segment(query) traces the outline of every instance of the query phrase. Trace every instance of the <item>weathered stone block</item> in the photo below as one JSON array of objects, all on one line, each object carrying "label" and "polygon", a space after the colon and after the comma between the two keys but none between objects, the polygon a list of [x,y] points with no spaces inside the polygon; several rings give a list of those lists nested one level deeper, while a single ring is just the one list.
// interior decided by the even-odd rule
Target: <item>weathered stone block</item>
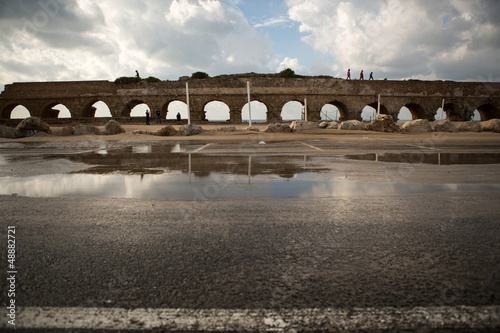
[{"label": "weathered stone block", "polygon": [[16,137],[25,137],[34,135],[40,132],[45,132],[51,134],[50,126],[39,118],[35,117],[28,117],[21,121],[16,128]]},{"label": "weathered stone block", "polygon": [[431,132],[432,128],[428,120],[426,119],[417,119],[405,123],[402,127],[403,130],[410,133],[422,133]]},{"label": "weathered stone block", "polygon": [[107,135],[114,135],[122,133],[125,133],[125,130],[118,122],[114,120],[110,120],[104,127],[104,134]]}]

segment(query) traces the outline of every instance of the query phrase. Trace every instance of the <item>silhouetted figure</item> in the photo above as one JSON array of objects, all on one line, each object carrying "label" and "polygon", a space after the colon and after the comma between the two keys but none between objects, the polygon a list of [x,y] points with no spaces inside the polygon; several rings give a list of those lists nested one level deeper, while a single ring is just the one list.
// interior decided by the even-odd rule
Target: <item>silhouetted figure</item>
[{"label": "silhouetted figure", "polygon": [[373,76],[373,72],[371,72],[369,78],[369,80],[374,80]]},{"label": "silhouetted figure", "polygon": [[345,79],[350,80],[351,78],[351,76],[350,69],[348,69],[347,74],[347,78]]},{"label": "silhouetted figure", "polygon": [[467,121],[469,117],[468,116],[469,111],[468,113],[468,107],[466,106],[463,112],[463,117],[464,121]]},{"label": "silhouetted figure", "polygon": [[136,70],[136,77],[139,78],[140,78],[140,76],[138,70]]},{"label": "silhouetted figure", "polygon": [[150,123],[150,115],[149,110],[146,110],[146,125],[149,125]]},{"label": "silhouetted figure", "polygon": [[360,80],[364,80],[364,77],[363,70],[361,70],[360,75]]},{"label": "silhouetted figure", "polygon": [[159,124],[157,123],[161,124],[161,113],[158,109],[156,112],[156,123]]},{"label": "silhouetted figure", "polygon": [[179,111],[176,117],[177,119],[177,121],[179,121],[181,120],[181,115]]}]

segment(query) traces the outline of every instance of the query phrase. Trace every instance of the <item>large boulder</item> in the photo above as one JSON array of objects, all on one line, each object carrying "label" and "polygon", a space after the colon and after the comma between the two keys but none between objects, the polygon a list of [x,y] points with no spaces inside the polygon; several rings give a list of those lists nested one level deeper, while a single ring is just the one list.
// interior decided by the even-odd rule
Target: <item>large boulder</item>
[{"label": "large boulder", "polygon": [[319,128],[319,124],[316,122],[301,120],[296,120],[292,122],[290,126],[292,131],[295,132],[299,132],[305,130],[311,129],[315,129]]},{"label": "large boulder", "polygon": [[104,127],[104,134],[107,135],[114,135],[118,134],[125,133],[125,129],[116,121],[114,120],[110,120]]},{"label": "large boulder", "polygon": [[277,123],[273,123],[268,125],[264,132],[269,133],[289,132],[292,132],[292,130],[290,126],[286,124]]},{"label": "large boulder", "polygon": [[446,119],[445,120],[441,120],[434,123],[434,131],[439,132],[457,132],[458,130],[454,124],[450,121]]},{"label": "large boulder", "polygon": [[319,128],[320,128],[324,129],[328,127],[329,123],[328,121],[323,121],[319,124]]},{"label": "large boulder", "polygon": [[338,125],[338,129],[343,130],[365,130],[366,128],[364,123],[358,120],[347,120],[349,121],[345,121]]},{"label": "large boulder", "polygon": [[26,137],[35,135],[39,132],[43,132],[51,134],[50,126],[39,118],[37,117],[28,117],[21,121],[16,128],[16,137]]},{"label": "large boulder", "polygon": [[492,120],[485,121],[480,123],[481,129],[484,131],[500,132],[500,119],[490,119]]},{"label": "large boulder", "polygon": [[179,127],[179,133],[184,136],[190,136],[200,134],[203,130],[201,126],[190,124],[186,125],[183,125]]},{"label": "large boulder", "polygon": [[410,133],[421,133],[432,132],[432,128],[428,120],[426,119],[417,119],[415,120],[409,121],[405,123],[402,127],[403,130]]},{"label": "large boulder", "polygon": [[401,131],[401,127],[393,120],[392,116],[385,114],[379,114],[376,119],[370,122],[366,127],[367,130],[371,131],[392,133]]},{"label": "large boulder", "polygon": [[172,136],[176,134],[177,134],[178,131],[172,126],[170,125],[167,126],[166,126],[157,131],[154,135],[159,136]]},{"label": "large boulder", "polygon": [[71,136],[75,134],[75,128],[72,126],[68,125],[63,127],[61,133],[62,136]]},{"label": "large boulder", "polygon": [[458,131],[465,132],[480,132],[482,131],[481,126],[478,122],[470,121],[466,121],[468,122],[462,122],[457,125],[457,127]]},{"label": "large boulder", "polygon": [[77,135],[99,135],[101,134],[98,128],[94,126],[79,124],[75,126],[75,130],[74,134]]},{"label": "large boulder", "polygon": [[1,125],[0,126],[0,137],[3,138],[12,138],[12,139],[16,138],[16,129],[7,126]]},{"label": "large boulder", "polygon": [[327,129],[338,129],[339,125],[339,122],[335,121],[331,121],[330,123],[329,121],[329,125],[328,123]]}]

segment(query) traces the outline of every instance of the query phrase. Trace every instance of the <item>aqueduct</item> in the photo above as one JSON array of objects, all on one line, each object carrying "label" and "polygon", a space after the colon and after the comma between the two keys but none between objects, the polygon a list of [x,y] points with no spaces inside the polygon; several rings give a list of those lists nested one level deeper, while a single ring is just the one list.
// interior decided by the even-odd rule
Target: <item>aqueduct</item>
[{"label": "aqueduct", "polygon": [[92,122],[95,118],[94,103],[101,101],[107,104],[113,118],[122,121],[130,121],[131,108],[139,104],[146,103],[153,111],[160,110],[164,120],[170,103],[176,101],[186,102],[186,82],[189,82],[191,118],[193,122],[201,122],[205,120],[205,106],[212,101],[224,102],[230,109],[230,122],[239,124],[242,120],[241,110],[248,103],[247,90],[247,81],[251,82],[251,100],[264,103],[267,108],[267,122],[282,121],[280,114],[286,102],[295,101],[303,103],[307,98],[308,120],[319,120],[322,107],[328,104],[336,106],[340,113],[340,120],[361,119],[362,109],[366,106],[377,107],[379,94],[381,98],[381,113],[392,115],[396,119],[400,109],[405,106],[409,109],[414,119],[424,119],[433,120],[444,99],[444,110],[449,120],[463,120],[465,110],[473,111],[478,109],[482,120],[500,118],[500,83],[481,82],[423,81],[416,80],[402,81],[379,80],[375,81],[345,80],[328,77],[313,77],[281,78],[274,75],[251,74],[231,75],[207,79],[188,79],[176,81],[164,81],[156,83],[141,82],[136,84],[117,84],[107,81],[49,82],[33,82],[8,84],[0,95],[0,122],[5,123],[9,121],[12,110],[17,106],[21,105],[27,108],[32,116],[40,117],[50,123],[58,117],[59,110],[53,109],[55,105],[63,104],[70,110],[72,121]]}]

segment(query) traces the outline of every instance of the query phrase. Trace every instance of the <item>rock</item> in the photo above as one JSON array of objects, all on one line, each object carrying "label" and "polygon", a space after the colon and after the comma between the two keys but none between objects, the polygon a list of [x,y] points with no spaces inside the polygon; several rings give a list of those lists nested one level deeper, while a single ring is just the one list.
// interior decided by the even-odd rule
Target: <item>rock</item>
[{"label": "rock", "polygon": [[288,132],[292,132],[292,130],[290,126],[285,124],[278,123],[274,123],[268,125],[264,132],[269,133]]},{"label": "rock", "polygon": [[338,129],[343,130],[365,130],[365,125],[363,122],[356,120],[348,120],[350,121],[345,121],[338,125]]},{"label": "rock", "polygon": [[[162,128],[155,133],[154,134],[154,135],[159,136],[172,136],[176,134],[178,132],[173,126],[169,125]],[[147,134],[147,130],[146,133],[144,134]]]},{"label": "rock", "polygon": [[142,134],[147,135],[148,135],[155,134],[145,130],[136,130],[131,133],[134,135]]},{"label": "rock", "polygon": [[118,134],[125,133],[125,131],[124,129],[118,122],[114,120],[110,120],[104,127],[104,134],[107,135],[114,135]]},{"label": "rock", "polygon": [[328,121],[324,121],[319,124],[319,128],[320,128],[324,129],[328,127],[329,123]]},{"label": "rock", "polygon": [[458,131],[465,132],[480,132],[482,131],[481,126],[478,122],[470,121],[466,122],[462,122],[457,125],[457,127]]},{"label": "rock", "polygon": [[484,131],[500,132],[500,119],[490,119],[492,120],[485,121],[480,123],[481,129]]},{"label": "rock", "polygon": [[431,132],[432,128],[428,120],[426,119],[417,119],[415,120],[409,121],[404,124],[403,123],[402,129],[410,133],[422,133]]},{"label": "rock", "polygon": [[78,124],[79,125],[76,125],[74,134],[77,135],[99,135],[101,134],[98,128],[94,126]]},{"label": "rock", "polygon": [[457,132],[458,130],[454,124],[450,121],[446,119],[445,120],[441,120],[434,123],[434,131],[439,132]]},{"label": "rock", "polygon": [[366,127],[367,130],[371,131],[392,133],[401,131],[401,129],[393,119],[392,116],[385,114],[379,114],[376,119],[370,122]]},{"label": "rock", "polygon": [[28,117],[21,121],[16,128],[16,137],[23,137],[32,136],[40,132],[45,132],[51,134],[50,126],[39,118],[35,117]]},{"label": "rock", "polygon": [[71,136],[75,134],[75,128],[72,126],[71,126],[67,125],[69,126],[64,126],[62,129],[61,135],[64,136]]},{"label": "rock", "polygon": [[203,130],[201,126],[189,124],[188,125],[184,125],[180,126],[179,131],[180,134],[186,136],[196,135],[201,133]]},{"label": "rock", "polygon": [[317,129],[319,126],[317,122],[308,121],[302,120],[294,120],[290,126],[292,131],[295,132],[299,132],[304,130],[313,129]]},{"label": "rock", "polygon": [[236,127],[234,126],[229,126],[227,127],[221,127],[217,129],[217,131],[222,132],[234,132],[236,131]]},{"label": "rock", "polygon": [[327,129],[338,129],[339,125],[339,122],[335,121],[331,121],[328,126]]},{"label": "rock", "polygon": [[12,138],[12,139],[16,138],[16,129],[7,126],[1,125],[0,126],[0,137],[5,138]]},{"label": "rock", "polygon": [[260,129],[255,127],[248,127],[243,130],[245,130],[257,132],[260,132]]}]

